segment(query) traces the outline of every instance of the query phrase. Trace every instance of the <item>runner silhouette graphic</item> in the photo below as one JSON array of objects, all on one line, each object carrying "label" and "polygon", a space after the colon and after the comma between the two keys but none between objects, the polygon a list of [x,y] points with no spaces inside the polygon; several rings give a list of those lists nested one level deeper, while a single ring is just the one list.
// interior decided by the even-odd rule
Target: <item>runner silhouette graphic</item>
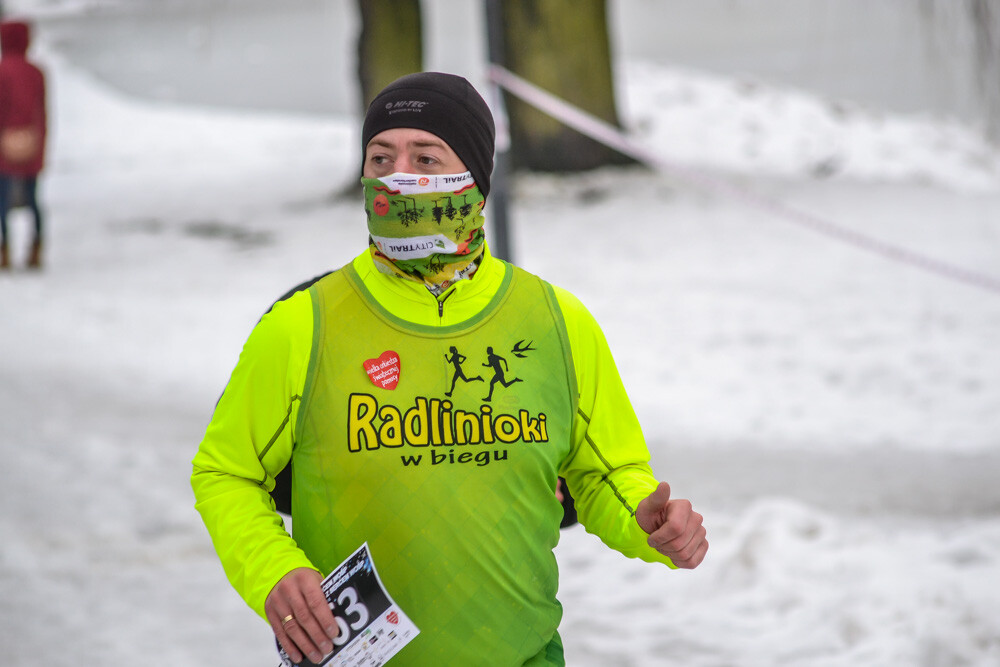
[{"label": "runner silhouette graphic", "polygon": [[445,396],[451,396],[459,379],[465,382],[478,381],[484,381],[483,376],[478,376],[471,378],[466,377],[461,366],[463,362],[468,358],[460,354],[455,346],[450,346],[451,355],[445,354],[445,359],[454,366],[455,372],[452,379],[451,388],[448,392],[445,392]]},{"label": "runner silhouette graphic", "polygon": [[494,369],[494,375],[490,382],[490,386],[489,395],[482,400],[490,403],[495,386],[498,382],[506,388],[517,382],[522,382],[520,378],[515,378],[508,381],[505,377],[505,372],[509,372],[509,368],[505,359],[494,353],[492,347],[487,347],[487,362],[482,366]]}]

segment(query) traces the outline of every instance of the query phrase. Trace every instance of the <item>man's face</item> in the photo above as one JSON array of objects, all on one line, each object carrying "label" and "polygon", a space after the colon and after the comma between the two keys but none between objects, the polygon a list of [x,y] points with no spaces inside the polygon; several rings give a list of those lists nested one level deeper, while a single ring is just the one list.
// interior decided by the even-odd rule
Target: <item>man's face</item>
[{"label": "man's face", "polygon": [[468,170],[462,161],[444,141],[432,133],[423,130],[408,128],[396,128],[381,132],[371,139],[366,147],[363,176],[367,178],[374,178],[396,173],[426,174],[431,175],[464,173]]}]

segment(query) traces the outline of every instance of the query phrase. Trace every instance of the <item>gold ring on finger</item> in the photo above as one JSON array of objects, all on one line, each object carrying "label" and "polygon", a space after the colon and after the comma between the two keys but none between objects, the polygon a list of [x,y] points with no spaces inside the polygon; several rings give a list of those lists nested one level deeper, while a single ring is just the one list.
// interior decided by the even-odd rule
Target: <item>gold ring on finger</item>
[{"label": "gold ring on finger", "polygon": [[287,623],[293,620],[295,620],[295,617],[291,614],[289,614],[282,619],[281,624],[283,628],[284,628]]}]

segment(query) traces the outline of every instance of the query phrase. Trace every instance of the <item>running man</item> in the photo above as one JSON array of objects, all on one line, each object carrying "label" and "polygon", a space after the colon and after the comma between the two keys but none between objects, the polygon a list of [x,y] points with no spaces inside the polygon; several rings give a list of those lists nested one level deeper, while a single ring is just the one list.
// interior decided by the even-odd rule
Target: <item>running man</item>
[{"label": "running man", "polygon": [[[268,624],[292,660],[318,662],[345,641],[320,586],[323,576],[366,542],[387,591],[421,632],[397,654],[399,665],[564,665],[555,553],[562,510],[555,493],[560,476],[576,500],[580,523],[622,554],[666,567],[697,568],[709,548],[702,516],[653,475],[643,434],[599,324],[573,294],[488,253],[483,226],[494,153],[495,125],[486,102],[464,77],[427,71],[406,76],[387,86],[369,106],[359,143],[369,242],[352,261],[275,305],[252,330],[194,458],[191,481],[197,505],[231,583]],[[487,350],[493,386],[502,382],[511,406],[486,404],[474,382],[458,383],[440,363],[443,356],[460,369],[459,349]],[[293,538],[271,501],[276,476],[291,466]],[[431,203],[465,192],[474,207],[467,220],[434,220]],[[513,350],[527,340],[535,350],[517,362],[517,379],[507,380],[507,362],[492,349]],[[419,200],[417,220],[405,226],[392,209],[403,198]],[[397,380],[387,387],[377,374],[388,372]]]},{"label": "running man", "polygon": [[518,377],[508,381],[505,377],[505,372],[510,372],[506,359],[494,353],[492,347],[487,347],[487,362],[481,365],[493,369],[494,375],[490,382],[490,388],[488,396],[482,400],[485,402],[490,402],[492,398],[495,386],[498,382],[506,388],[518,382],[523,382]]}]

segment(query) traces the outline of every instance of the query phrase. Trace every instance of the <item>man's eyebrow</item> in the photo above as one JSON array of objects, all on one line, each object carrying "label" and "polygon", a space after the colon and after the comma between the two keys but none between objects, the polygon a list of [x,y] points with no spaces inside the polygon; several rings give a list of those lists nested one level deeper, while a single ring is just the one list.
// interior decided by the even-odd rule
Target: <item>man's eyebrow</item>
[{"label": "man's eyebrow", "polygon": [[[416,140],[408,143],[418,148],[437,147],[442,148],[446,146],[445,142],[442,140],[433,139],[435,140]],[[396,146],[392,143],[382,139],[374,138],[368,143],[368,147],[377,146],[390,149]]]},{"label": "man's eyebrow", "polygon": [[378,138],[374,138],[368,142],[368,147],[377,146],[387,148],[391,148],[392,146],[388,141],[379,139]]},{"label": "man's eyebrow", "polygon": [[411,142],[414,146],[422,148],[427,147],[443,147],[446,145],[443,140],[418,140]]}]

